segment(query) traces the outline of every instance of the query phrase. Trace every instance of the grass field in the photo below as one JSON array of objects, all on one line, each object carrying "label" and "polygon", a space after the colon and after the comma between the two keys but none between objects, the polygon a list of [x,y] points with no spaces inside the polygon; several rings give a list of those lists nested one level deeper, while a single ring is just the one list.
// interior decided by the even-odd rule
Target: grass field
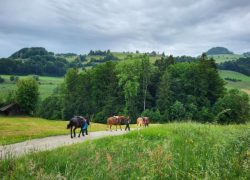
[{"label": "grass field", "polygon": [[[55,121],[32,117],[0,117],[0,145],[9,144],[24,141],[30,139],[38,138],[57,135],[68,134],[69,134],[69,130],[65,128],[68,122],[69,121]],[[97,123],[91,123],[91,125],[89,129],[91,131],[95,131],[106,130],[106,125],[101,124]],[[78,129],[77,133],[80,130]]]},{"label": "grass field", "polygon": [[[54,90],[57,86],[63,82],[64,78],[62,77],[53,77],[39,76],[39,91],[41,99],[43,99],[47,97],[52,94]],[[16,89],[16,85],[15,83],[10,81],[10,76],[8,75],[1,75],[5,80],[5,82],[0,84],[0,94],[2,97],[6,97],[9,92]],[[30,76],[18,76],[20,80],[21,79],[26,78]]]},{"label": "grass field", "polygon": [[139,131],[135,131],[122,136],[104,138],[66,147],[59,148],[51,151],[42,152],[24,156],[18,159],[1,160],[0,165],[0,176],[4,179],[250,179],[250,125],[231,125],[227,126],[213,125],[205,125],[193,123],[171,123],[164,125],[160,125]]},{"label": "grass field", "polygon": [[207,57],[213,57],[215,59],[216,63],[222,63],[226,61],[230,61],[240,59],[238,58],[244,57],[243,55],[233,54],[223,54],[219,55],[210,55]]},{"label": "grass field", "polygon": [[245,92],[250,95],[250,77],[240,73],[233,71],[220,70],[219,72],[220,76],[224,79],[229,77],[230,78],[236,79],[238,80],[242,80],[240,81],[234,82],[226,80],[226,87],[230,89],[231,88],[235,88]]}]

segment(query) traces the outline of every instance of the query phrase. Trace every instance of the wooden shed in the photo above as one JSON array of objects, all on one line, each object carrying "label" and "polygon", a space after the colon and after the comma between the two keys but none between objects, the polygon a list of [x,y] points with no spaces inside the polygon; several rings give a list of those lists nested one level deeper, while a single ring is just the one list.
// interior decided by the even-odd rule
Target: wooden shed
[{"label": "wooden shed", "polygon": [[1,108],[0,109],[0,113],[5,115],[8,116],[17,115],[21,115],[23,114],[21,109],[19,105],[15,103],[11,103],[11,104],[5,106]]}]

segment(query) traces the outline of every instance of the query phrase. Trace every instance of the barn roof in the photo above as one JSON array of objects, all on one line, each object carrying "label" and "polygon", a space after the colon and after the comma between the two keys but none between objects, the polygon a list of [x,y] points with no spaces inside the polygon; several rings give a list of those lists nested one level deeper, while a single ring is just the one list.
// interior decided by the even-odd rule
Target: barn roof
[{"label": "barn roof", "polygon": [[14,106],[15,104],[16,106],[16,103],[12,103],[10,104],[5,106],[1,108],[0,107],[0,111],[4,111]]}]

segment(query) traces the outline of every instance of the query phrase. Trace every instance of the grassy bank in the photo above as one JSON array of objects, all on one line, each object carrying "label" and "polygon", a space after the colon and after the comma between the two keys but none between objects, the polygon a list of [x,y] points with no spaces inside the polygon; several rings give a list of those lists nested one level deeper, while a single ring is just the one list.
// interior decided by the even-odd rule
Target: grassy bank
[{"label": "grassy bank", "polygon": [[0,177],[6,178],[31,179],[106,179],[137,179],[138,176],[141,179],[250,179],[250,125],[232,125],[228,126],[210,125],[204,125],[193,123],[170,123],[172,124],[160,125],[140,131],[135,131],[122,136],[105,138],[44,152],[33,154],[17,159],[4,160],[0,162]]},{"label": "grassy bank", "polygon": [[[47,120],[39,118],[31,117],[0,117],[0,145],[9,144],[24,141],[29,139],[40,138],[50,136],[58,135],[69,134],[69,130],[65,128],[68,122],[69,121],[55,121]],[[106,125],[96,123],[92,123],[89,129],[91,131],[97,131],[104,130],[106,129]],[[78,128],[77,133],[79,130]]]}]

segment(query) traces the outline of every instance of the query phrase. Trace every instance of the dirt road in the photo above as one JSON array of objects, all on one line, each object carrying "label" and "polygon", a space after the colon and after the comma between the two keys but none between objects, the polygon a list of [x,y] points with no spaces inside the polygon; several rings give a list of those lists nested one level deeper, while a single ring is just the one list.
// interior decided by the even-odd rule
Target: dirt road
[{"label": "dirt road", "polygon": [[111,131],[106,131],[90,132],[88,136],[78,138],[78,137],[72,139],[71,140],[70,135],[65,135],[55,136],[38,139],[34,139],[18,143],[8,145],[0,146],[0,159],[3,159],[13,157],[17,157],[31,152],[42,151],[51,149],[67,145],[69,145],[86,141],[86,140],[90,140],[109,136],[121,135],[126,133],[126,131],[122,130],[124,131],[115,131],[109,132]]}]

